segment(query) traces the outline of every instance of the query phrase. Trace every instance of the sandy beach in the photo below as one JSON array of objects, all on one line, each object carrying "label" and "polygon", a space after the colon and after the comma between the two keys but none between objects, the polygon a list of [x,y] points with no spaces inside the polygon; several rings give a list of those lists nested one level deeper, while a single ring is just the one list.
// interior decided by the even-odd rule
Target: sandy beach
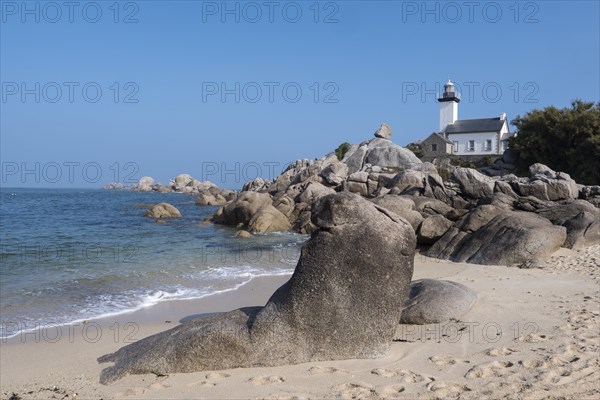
[{"label": "sandy beach", "polygon": [[251,305],[263,305],[275,289],[287,280],[288,276],[256,278],[237,290],[188,301],[167,301],[133,313],[81,323],[77,325],[40,329],[3,340],[1,345],[2,399],[80,398],[85,399],[180,399],[199,398],[214,399],[373,398],[474,399],[516,398],[539,399],[551,398],[592,399],[600,395],[600,280],[598,272],[600,245],[579,250],[560,249],[547,261],[544,269],[524,269],[456,263],[416,255],[414,279],[441,278],[465,284],[477,292],[477,302],[461,321],[422,326],[398,325],[395,339],[388,356],[378,359],[319,362],[271,368],[248,368],[164,376],[131,375],[110,385],[98,384],[99,374],[104,366],[96,362],[97,357],[116,350],[126,344],[200,316]]}]

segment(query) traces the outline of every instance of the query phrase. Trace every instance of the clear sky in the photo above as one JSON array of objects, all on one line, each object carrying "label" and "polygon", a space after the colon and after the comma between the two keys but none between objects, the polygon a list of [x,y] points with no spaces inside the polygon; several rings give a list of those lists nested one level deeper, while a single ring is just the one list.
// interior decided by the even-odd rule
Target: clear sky
[{"label": "clear sky", "polygon": [[146,174],[164,183],[183,172],[233,189],[260,173],[269,179],[294,159],[320,157],[345,141],[356,143],[369,139],[383,121],[393,128],[393,141],[402,145],[427,136],[439,127],[439,110],[435,94],[450,76],[462,92],[458,118],[495,117],[505,111],[510,119],[529,110],[553,105],[564,108],[575,98],[598,102],[600,95],[600,13],[598,1],[479,1],[433,2],[389,1],[285,2],[137,1],[55,2],[2,0],[0,29],[1,137],[2,187],[97,187],[109,181],[135,181]]}]

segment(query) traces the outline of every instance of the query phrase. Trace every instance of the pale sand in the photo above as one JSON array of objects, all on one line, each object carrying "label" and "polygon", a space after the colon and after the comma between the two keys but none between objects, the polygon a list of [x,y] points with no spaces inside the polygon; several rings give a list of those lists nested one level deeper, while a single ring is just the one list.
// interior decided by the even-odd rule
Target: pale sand
[{"label": "pale sand", "polygon": [[[36,344],[34,334],[14,338],[0,345],[1,395],[7,399],[14,392],[24,399],[64,399],[83,398],[167,399],[332,398],[452,398],[471,399],[496,398],[533,399],[558,398],[587,399],[600,398],[600,279],[598,270],[600,245],[582,250],[574,251],[562,249],[549,259],[545,269],[520,270],[515,268],[461,264],[416,257],[414,279],[429,277],[449,279],[467,285],[478,293],[478,301],[460,322],[419,327],[399,325],[389,356],[380,359],[319,362],[281,367],[239,369],[164,376],[145,375],[129,376],[109,386],[99,385],[98,378],[103,365],[96,364],[96,357],[116,350],[125,344],[125,337],[136,328],[135,339],[175,326],[183,318],[198,314],[223,311],[243,306],[264,304],[275,288],[289,278],[285,276],[256,279],[236,291],[190,301],[170,301],[133,313],[87,323],[88,342],[84,340],[80,325],[75,330],[63,326],[63,336],[55,343],[48,342],[56,336],[56,328],[40,333],[40,342]],[[101,340],[91,343],[97,331],[102,331]]]}]

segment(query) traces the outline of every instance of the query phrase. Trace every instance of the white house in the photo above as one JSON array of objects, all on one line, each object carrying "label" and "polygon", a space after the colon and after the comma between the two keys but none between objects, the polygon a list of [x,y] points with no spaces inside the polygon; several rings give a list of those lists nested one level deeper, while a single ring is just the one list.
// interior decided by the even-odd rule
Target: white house
[{"label": "white house", "polygon": [[[458,120],[458,104],[460,100],[460,94],[456,92],[454,84],[449,80],[444,86],[444,92],[438,100],[440,104],[440,131],[434,134],[424,141],[425,144],[433,141],[433,135],[445,138],[447,143],[452,144],[451,146],[444,146],[451,152],[443,151],[447,154],[464,155],[500,155],[508,148],[508,138],[512,136],[505,113],[501,113],[499,117],[493,118],[470,119]],[[424,148],[425,154],[432,153],[439,153],[440,148],[439,144],[429,144],[436,148]]]}]

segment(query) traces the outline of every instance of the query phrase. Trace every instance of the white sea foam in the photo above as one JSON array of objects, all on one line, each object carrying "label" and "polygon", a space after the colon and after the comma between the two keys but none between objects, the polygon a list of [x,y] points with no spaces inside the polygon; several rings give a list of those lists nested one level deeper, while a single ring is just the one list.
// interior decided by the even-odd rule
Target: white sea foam
[{"label": "white sea foam", "polygon": [[[0,339],[3,340],[37,330],[54,328],[58,326],[80,324],[87,321],[112,317],[131,313],[154,306],[162,302],[172,300],[195,300],[218,294],[235,291],[258,277],[291,275],[293,269],[276,268],[271,271],[250,266],[243,265],[241,266],[231,266],[211,267],[198,273],[195,280],[205,283],[212,280],[220,284],[218,289],[211,287],[200,289],[195,289],[179,287],[173,292],[158,289],[149,291],[143,294],[134,295],[130,293],[117,297],[113,295],[103,295],[96,299],[99,303],[94,304],[94,310],[84,306],[79,313],[86,316],[76,319],[72,316],[55,317],[43,324],[32,321],[19,324],[24,329],[12,330],[10,335],[5,332],[8,323],[3,321],[0,325]],[[134,300],[124,301],[128,296],[132,296]]]}]

